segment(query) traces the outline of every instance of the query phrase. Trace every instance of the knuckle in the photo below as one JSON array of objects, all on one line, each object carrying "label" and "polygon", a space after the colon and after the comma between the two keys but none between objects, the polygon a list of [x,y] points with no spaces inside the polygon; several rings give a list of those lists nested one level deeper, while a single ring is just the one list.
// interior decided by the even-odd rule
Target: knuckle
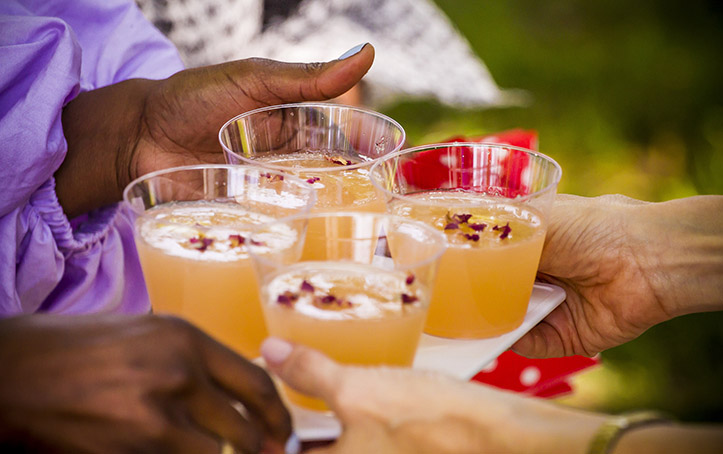
[{"label": "knuckle", "polygon": [[279,398],[276,388],[272,380],[264,370],[256,366],[250,369],[250,380],[254,385],[256,393],[261,399],[265,401],[278,400]]},{"label": "knuckle", "polygon": [[236,67],[237,73],[252,78],[263,78],[268,73],[272,73],[281,69],[280,67],[281,63],[273,60],[257,57],[253,57],[236,62],[237,66]]},{"label": "knuckle", "polygon": [[189,367],[182,363],[178,363],[166,368],[163,375],[161,388],[165,390],[178,392],[179,391],[189,390],[195,386],[195,382],[194,375]]},{"label": "knuckle", "polygon": [[160,330],[164,336],[165,335],[179,343],[188,345],[194,343],[196,338],[198,335],[198,329],[188,321],[182,318],[170,315],[162,315],[158,317],[161,324]]},{"label": "knuckle", "polygon": [[295,350],[286,365],[286,369],[293,371],[297,374],[304,376],[313,371],[314,358],[314,354],[311,350],[299,345]]},{"label": "knuckle", "polygon": [[262,58],[256,57],[251,57],[238,62],[240,66],[244,69],[250,70],[256,67],[268,64],[270,60]]},{"label": "knuckle", "polygon": [[297,347],[295,352],[294,352],[284,368],[286,373],[290,376],[303,377],[314,377],[319,374],[318,370],[320,363],[324,361],[318,356],[321,354],[305,347]]},{"label": "knuckle", "polygon": [[172,315],[163,314],[157,316],[163,325],[164,326],[169,327],[169,329],[184,330],[188,329],[192,327],[191,323],[184,319],[180,317]]},{"label": "knuckle", "polygon": [[309,63],[304,63],[304,68],[305,72],[310,73],[308,74],[314,75],[318,74],[324,67],[324,63],[320,62],[313,62]]}]

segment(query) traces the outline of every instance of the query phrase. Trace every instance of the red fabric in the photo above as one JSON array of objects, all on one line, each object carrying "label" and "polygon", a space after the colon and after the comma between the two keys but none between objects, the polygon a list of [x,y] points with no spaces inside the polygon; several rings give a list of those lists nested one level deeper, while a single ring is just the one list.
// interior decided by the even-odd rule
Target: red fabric
[{"label": "red fabric", "polygon": [[523,357],[511,351],[507,351],[502,354],[489,366],[474,376],[472,380],[490,385],[495,387],[533,396],[545,398],[557,397],[572,392],[572,387],[568,381],[575,374],[599,364],[599,359],[580,356],[574,356],[558,358],[534,359]]},{"label": "red fabric", "polygon": [[[522,181],[522,174],[529,164],[529,156],[520,150],[509,149],[508,154],[501,160],[492,162],[491,157],[480,150],[475,150],[470,147],[454,145],[453,142],[463,142],[494,143],[515,146],[535,150],[537,146],[537,132],[517,129],[490,135],[470,138],[462,136],[456,136],[444,141],[452,144],[448,147],[419,152],[413,159],[402,163],[400,169],[406,183],[420,190],[452,187],[471,190],[513,198],[519,195],[529,194],[530,190]],[[482,160],[487,160],[484,167],[492,169],[498,168],[504,170],[487,173],[476,172],[471,169],[480,168]]]}]

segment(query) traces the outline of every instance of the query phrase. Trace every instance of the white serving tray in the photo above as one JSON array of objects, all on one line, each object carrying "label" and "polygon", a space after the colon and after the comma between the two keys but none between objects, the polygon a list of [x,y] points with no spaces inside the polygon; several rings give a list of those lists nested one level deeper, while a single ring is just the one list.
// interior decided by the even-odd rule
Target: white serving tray
[{"label": "white serving tray", "polygon": [[[449,374],[464,381],[468,380],[506,350],[560,304],[567,296],[560,287],[548,284],[536,283],[531,296],[528,311],[522,325],[513,331],[494,338],[475,340],[455,340],[423,335],[415,359],[413,369],[433,370]],[[316,412],[300,408],[290,404],[289,406],[293,421],[294,430],[302,441],[326,440],[338,437],[341,432],[340,422],[331,414]]]}]

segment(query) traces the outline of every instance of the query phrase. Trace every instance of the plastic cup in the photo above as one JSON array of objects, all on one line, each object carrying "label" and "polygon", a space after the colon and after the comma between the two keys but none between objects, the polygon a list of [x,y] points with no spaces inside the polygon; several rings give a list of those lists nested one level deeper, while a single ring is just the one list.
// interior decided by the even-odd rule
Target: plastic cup
[{"label": "plastic cup", "polygon": [[[277,248],[251,252],[260,281],[263,312],[270,334],[320,350],[335,360],[344,364],[412,366],[427,311],[438,260],[446,246],[444,234],[422,223],[389,214],[350,212],[331,212],[294,217],[262,227],[251,237],[262,244],[272,241],[280,224],[303,233],[303,226],[297,222],[318,220],[323,228],[317,232],[307,231],[304,241],[324,246],[311,257],[303,254],[304,245],[300,243],[286,249]],[[285,389],[290,401],[308,409],[327,410],[322,401]]]},{"label": "plastic cup", "polygon": [[535,151],[504,145],[477,143],[430,144],[404,150],[385,157],[372,167],[371,176],[373,184],[384,193],[388,209],[391,213],[423,221],[446,234],[449,246],[442,258],[424,331],[428,334],[450,338],[484,338],[497,336],[517,328],[524,320],[532,291],[547,228],[546,216],[552,204],[561,174],[560,166],[552,159]]},{"label": "plastic cup", "polygon": [[384,204],[368,178],[369,169],[375,160],[388,154],[400,150],[405,140],[405,132],[396,121],[380,113],[355,107],[322,103],[299,103],[267,107],[247,112],[228,121],[220,130],[219,139],[227,160],[230,164],[252,164],[279,171],[290,172],[309,182],[317,191],[318,197],[314,212],[344,210],[385,212]]},{"label": "plastic cup", "polygon": [[249,358],[258,357],[260,344],[267,335],[262,315],[255,272],[248,255],[250,230],[258,225],[276,219],[309,212],[315,200],[315,192],[309,185],[297,178],[257,167],[226,165],[200,165],[167,169],[143,176],[130,183],[124,191],[124,199],[138,215],[135,225],[135,239],[152,306],[153,312],[174,314],[192,322],[223,343]]}]

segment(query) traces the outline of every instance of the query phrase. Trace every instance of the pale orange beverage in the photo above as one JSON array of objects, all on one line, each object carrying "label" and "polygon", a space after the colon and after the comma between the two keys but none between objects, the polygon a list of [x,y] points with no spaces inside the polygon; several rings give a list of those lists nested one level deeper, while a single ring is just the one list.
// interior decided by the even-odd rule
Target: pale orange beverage
[{"label": "pale orange beverage", "polygon": [[[362,165],[365,161],[355,161],[334,152],[310,151],[270,157],[259,157],[255,159],[261,164],[271,164],[281,168],[286,167],[298,177],[312,185],[316,191],[317,200],[311,212],[318,213],[341,210],[350,211],[375,212],[382,213],[386,211],[386,205],[383,195],[373,186],[369,177],[369,165]],[[304,255],[306,259],[317,259],[321,257],[320,248],[329,246],[313,240],[315,238],[324,238],[320,232],[333,232],[322,224],[329,219],[321,218],[309,219],[308,230],[308,238],[305,244]]]},{"label": "pale orange beverage", "polygon": [[441,258],[424,332],[433,335],[451,338],[484,338],[497,336],[517,328],[524,320],[532,291],[546,232],[546,226],[540,213],[528,204],[516,204],[509,200],[489,198],[477,194],[460,191],[432,191],[416,194],[409,194],[390,203],[390,209],[393,213],[422,221],[446,233],[449,246]]},{"label": "pale orange beverage", "polygon": [[[147,210],[137,219],[136,242],[150,298],[154,312],[175,314],[192,322],[221,342],[247,357],[253,358],[259,356],[259,346],[267,334],[260,305],[256,275],[248,254],[248,229],[252,226],[271,221],[276,218],[248,210],[236,203],[202,201],[195,201],[166,203]],[[276,237],[279,241],[296,241],[296,232],[291,231]]]},{"label": "pale orange beverage", "polygon": [[[260,165],[271,164],[279,168],[286,168],[301,179],[312,185],[317,193],[317,200],[311,212],[324,212],[342,210],[378,212],[385,212],[386,208],[385,201],[378,190],[373,186],[369,177],[369,167],[372,162],[346,157],[341,153],[330,151],[302,151],[290,154],[267,156],[260,156],[255,159]],[[369,165],[360,165],[365,163]]]},{"label": "pale orange beverage", "polygon": [[[426,307],[429,300],[429,289],[407,272],[390,270],[371,265],[341,261],[309,261],[293,265],[270,277],[262,289],[263,309],[270,334],[317,349],[337,361],[345,364],[411,366],[415,355],[427,311]],[[325,403],[285,388],[288,398],[297,405],[316,410],[327,410]]]},{"label": "pale orange beverage", "polygon": [[[370,169],[376,160],[400,149],[405,142],[405,132],[398,122],[380,113],[357,107],[325,103],[311,102],[269,106],[246,112],[229,120],[219,131],[219,141],[229,164],[250,164],[295,175],[311,184],[317,190],[317,200],[312,212],[346,211],[383,213],[386,209],[384,197],[373,186],[368,178]],[[306,241],[304,256],[309,259],[320,259],[323,255],[312,242]],[[311,219],[307,229],[312,237],[323,230],[319,220]]]}]

